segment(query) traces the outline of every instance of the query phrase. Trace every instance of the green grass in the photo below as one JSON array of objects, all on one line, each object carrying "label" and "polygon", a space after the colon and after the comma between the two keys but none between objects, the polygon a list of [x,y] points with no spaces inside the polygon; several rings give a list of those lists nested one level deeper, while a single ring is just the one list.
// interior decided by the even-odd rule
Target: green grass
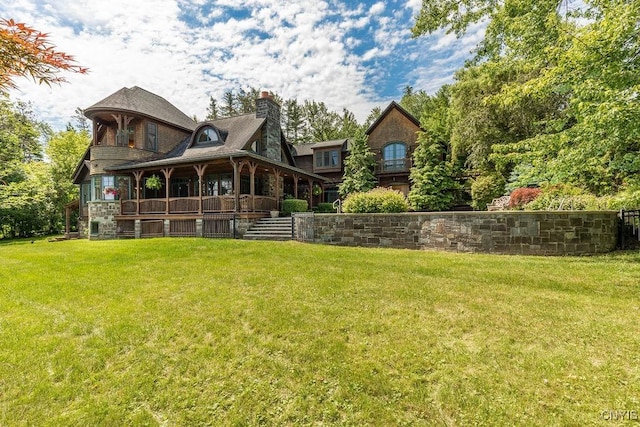
[{"label": "green grass", "polygon": [[0,426],[229,425],[289,425],[312,424],[368,425],[600,425],[604,410],[640,410],[640,252],[593,257],[575,258],[512,257],[395,250],[332,247],[316,245],[196,239],[152,239],[121,241],[12,242],[0,244]]}]

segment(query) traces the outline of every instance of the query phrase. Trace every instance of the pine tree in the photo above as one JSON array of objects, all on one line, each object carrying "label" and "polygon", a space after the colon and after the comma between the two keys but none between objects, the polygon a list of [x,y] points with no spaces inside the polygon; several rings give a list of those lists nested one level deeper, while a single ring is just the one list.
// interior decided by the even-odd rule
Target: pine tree
[{"label": "pine tree", "polygon": [[233,116],[237,114],[236,102],[236,98],[232,90],[226,90],[223,96],[223,104],[220,110],[222,117],[229,117]]},{"label": "pine tree", "polygon": [[357,192],[365,192],[375,187],[376,181],[373,171],[375,164],[374,155],[370,150],[368,144],[368,138],[363,129],[357,131],[355,136],[351,142],[350,153],[344,162],[345,167],[343,181],[339,186],[339,194],[343,198],[352,193]]},{"label": "pine tree", "polygon": [[210,103],[207,109],[207,113],[206,120],[215,120],[219,118],[219,109],[218,104],[216,100],[213,96],[210,96]]}]

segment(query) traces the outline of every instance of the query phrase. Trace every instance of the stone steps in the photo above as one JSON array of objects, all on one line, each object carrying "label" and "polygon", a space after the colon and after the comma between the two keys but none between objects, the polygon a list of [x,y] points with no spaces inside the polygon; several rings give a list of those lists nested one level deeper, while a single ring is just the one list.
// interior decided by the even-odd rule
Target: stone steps
[{"label": "stone steps", "polygon": [[247,240],[265,240],[280,241],[291,240],[292,236],[292,220],[289,216],[282,218],[264,218],[260,219],[248,230],[244,234],[243,238]]}]

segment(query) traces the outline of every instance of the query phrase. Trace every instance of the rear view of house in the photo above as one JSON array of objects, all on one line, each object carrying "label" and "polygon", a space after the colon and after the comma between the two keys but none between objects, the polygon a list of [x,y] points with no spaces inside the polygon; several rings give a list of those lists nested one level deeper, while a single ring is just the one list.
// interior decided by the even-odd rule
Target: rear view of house
[{"label": "rear view of house", "polygon": [[321,176],[296,167],[295,160],[280,128],[280,107],[266,91],[256,101],[257,112],[208,122],[196,123],[163,98],[138,87],[122,89],[86,109],[84,114],[93,121],[93,141],[75,171],[74,182],[81,187],[80,224],[90,238],[101,239],[123,236],[140,237],[158,235],[179,235],[198,236],[220,233],[242,233],[252,221],[278,209],[285,193],[297,196],[304,193],[311,196],[313,185],[321,185],[325,179]]}]

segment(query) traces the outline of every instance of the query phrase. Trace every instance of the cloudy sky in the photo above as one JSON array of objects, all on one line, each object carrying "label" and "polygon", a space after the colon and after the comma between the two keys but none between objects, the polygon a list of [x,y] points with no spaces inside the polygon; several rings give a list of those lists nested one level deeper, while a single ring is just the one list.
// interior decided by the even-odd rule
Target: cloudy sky
[{"label": "cloudy sky", "polygon": [[422,0],[354,1],[336,0],[91,0],[1,0],[0,17],[22,22],[49,34],[57,49],[73,55],[79,64],[91,69],[88,75],[65,75],[70,83],[51,87],[39,86],[26,79],[18,79],[19,90],[11,93],[12,98],[31,101],[38,117],[60,130],[70,120],[76,107],[85,108],[123,87],[138,86],[162,96],[190,116],[205,117],[210,95],[220,100],[225,90],[254,87],[275,92],[284,98],[311,99],[324,102],[332,110],[350,109],[361,122],[374,106],[384,107],[392,100],[399,100],[406,85],[433,93],[443,84],[451,81],[453,72],[460,67],[482,35],[482,26],[475,26],[461,41],[443,33],[412,39],[409,33]]}]

